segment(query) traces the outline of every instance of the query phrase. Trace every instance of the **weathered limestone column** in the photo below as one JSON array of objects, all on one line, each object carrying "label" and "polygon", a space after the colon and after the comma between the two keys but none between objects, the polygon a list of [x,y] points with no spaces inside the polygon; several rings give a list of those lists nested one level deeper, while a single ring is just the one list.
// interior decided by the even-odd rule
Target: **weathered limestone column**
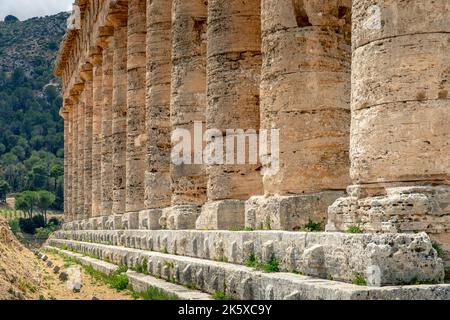
[{"label": "weathered limestone column", "polygon": [[85,158],[85,121],[86,117],[85,108],[85,99],[86,91],[84,90],[80,95],[78,103],[78,151],[77,149],[78,156],[76,165],[78,166],[77,175],[78,173],[78,185],[77,192],[78,190],[77,203],[77,220],[81,221],[86,218],[84,210],[85,195],[84,190],[85,184],[84,186],[85,170],[84,166]]},{"label": "weathered limestone column", "polygon": [[348,188],[349,197],[337,200],[330,208],[328,230],[345,230],[351,225],[358,225],[362,230],[370,232],[407,232],[426,231],[436,240],[442,243],[445,251],[444,259],[450,269],[450,168],[450,106],[448,94],[450,90],[450,23],[449,2],[444,0],[434,1],[423,0],[411,2],[388,2],[372,0],[354,1],[353,12],[352,120],[351,141],[351,175],[354,185]]},{"label": "weathered limestone column", "polygon": [[171,84],[171,28],[171,14],[172,2],[165,0],[147,1],[147,67],[146,118],[146,135],[147,133],[145,184],[145,210],[141,211],[139,217],[139,228],[144,229],[160,229],[159,220],[162,214],[162,210],[171,206],[171,187],[170,164],[171,141],[170,110]]},{"label": "weathered limestone column", "polygon": [[[102,93],[103,97],[102,104],[102,148],[101,165],[101,186],[102,190],[101,211],[102,216],[109,216],[112,214],[113,184],[113,174],[112,155],[113,151],[112,132],[112,107],[113,85],[114,44],[112,35],[111,37],[104,36],[102,44],[102,67],[103,71],[102,82]],[[111,31],[113,35],[113,28]]]},{"label": "weathered limestone column", "polygon": [[[127,131],[127,36],[127,10],[121,13],[117,13],[113,18],[114,28],[114,53],[113,76],[113,90],[112,111],[113,115],[112,122],[112,136],[113,154],[112,158],[113,168],[112,174],[113,178],[113,198],[112,215],[124,215],[126,206],[126,153]],[[121,220],[115,218],[114,223],[114,229],[122,229]]]},{"label": "weathered limestone column", "polygon": [[[207,20],[207,6],[203,0],[173,0],[172,5],[172,50],[171,121],[172,129],[184,129],[190,131],[193,139],[194,135],[194,122],[204,126],[205,120],[206,94],[206,42]],[[169,229],[194,229],[201,207],[206,202],[206,177],[204,167],[200,160],[200,164],[184,164],[176,165],[171,162],[172,192],[172,207],[161,219],[162,226]],[[174,145],[179,141],[173,141]]]},{"label": "weathered limestone column", "polygon": [[63,107],[60,112],[60,114],[64,121],[64,211],[65,221],[67,222],[71,221],[69,196],[70,194],[70,177],[69,172],[70,168],[69,164],[70,160],[70,126],[71,128],[70,121],[70,106],[65,102]]},{"label": "weathered limestone column", "polygon": [[71,182],[71,211],[72,221],[78,221],[78,214],[79,210],[78,203],[78,159],[79,155],[78,150],[78,116],[79,110],[77,97],[72,96],[73,104],[71,115],[72,127],[72,131],[71,133],[72,137],[72,141],[71,148],[72,146],[71,169],[71,173],[72,177]]},{"label": "weathered limestone column", "polygon": [[83,171],[84,179],[83,177],[84,185],[84,206],[83,213],[84,219],[88,219],[92,217],[92,145],[93,139],[92,135],[93,129],[93,78],[92,65],[88,63],[83,66],[81,74],[82,79],[85,81],[85,86],[83,95],[84,99],[84,110],[85,114],[84,131],[84,160]]},{"label": "weathered limestone column", "polygon": [[[264,162],[264,195],[251,198],[246,204],[246,226],[256,229],[271,229],[302,230],[311,222],[325,224],[328,206],[342,194],[349,179],[349,170],[348,146],[350,123],[350,64],[351,60],[350,35],[351,1],[340,1],[262,0],[262,44],[263,58],[261,88],[261,129],[268,130],[270,144],[268,150],[261,150]],[[272,129],[279,129],[279,151],[275,149],[277,135]]]},{"label": "weathered limestone column", "polygon": [[147,7],[146,0],[130,0],[128,6],[128,42],[127,46],[128,54],[127,64],[128,78],[128,104],[127,119],[126,180],[126,214],[124,217],[124,227],[128,229],[138,229],[139,225],[139,212],[144,209],[144,188],[145,166],[146,139],[145,120],[146,72],[146,9]]},{"label": "weathered limestone column", "polygon": [[102,119],[103,97],[102,78],[103,80],[102,56],[101,52],[98,52],[91,56],[91,62],[93,66],[93,118],[92,125],[93,123],[92,140],[92,216],[97,217],[101,216],[101,203],[102,197],[101,182],[101,167],[102,145]]},{"label": "weathered limestone column", "polygon": [[[234,151],[230,149],[231,157],[208,166],[208,202],[203,206],[201,214],[196,223],[197,229],[218,229],[243,228],[245,223],[245,201],[254,195],[263,194],[262,179],[257,161],[250,165],[248,158],[244,164],[237,162],[238,154],[246,156],[251,139],[255,142],[254,152],[257,157],[257,134],[260,124],[259,93],[261,66],[261,0],[240,1],[236,0],[229,1],[211,0],[208,3],[208,27],[207,106],[206,113],[208,130],[218,129],[219,139],[223,141],[222,134],[227,133],[227,142],[233,141]],[[245,150],[238,148],[238,139],[246,139]],[[238,130],[242,130],[240,137]],[[217,146],[223,150],[222,145]],[[243,136],[244,132],[249,136]]]}]

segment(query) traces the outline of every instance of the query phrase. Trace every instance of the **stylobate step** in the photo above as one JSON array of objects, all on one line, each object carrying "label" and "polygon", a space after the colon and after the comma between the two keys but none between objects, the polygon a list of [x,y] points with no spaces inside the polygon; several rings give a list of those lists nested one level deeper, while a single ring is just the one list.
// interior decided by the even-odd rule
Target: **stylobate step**
[{"label": "stylobate step", "polygon": [[[134,292],[145,292],[151,288],[156,288],[169,295],[174,295],[182,300],[211,300],[211,295],[197,290],[193,290],[177,284],[171,283],[161,279],[156,278],[152,276],[140,273],[130,270],[129,269],[126,273]],[[45,249],[50,250],[55,250],[59,253],[77,260],[82,264],[91,266],[96,270],[109,275],[119,270],[119,266],[117,265],[67,250],[63,250],[56,247],[46,246]]]},{"label": "stylobate step", "polygon": [[433,247],[433,243],[427,234],[359,234],[316,232],[256,231],[222,231],[178,230],[77,230],[55,232],[55,238],[111,245],[117,245],[137,249],[168,253],[196,258],[246,265],[251,260],[265,263],[276,262],[280,270],[314,277],[351,283],[357,278],[363,278],[366,283],[372,286],[399,285],[413,282],[428,283],[442,283],[444,279],[444,264]]},{"label": "stylobate step", "polygon": [[236,299],[251,300],[281,299],[302,300],[338,300],[403,299],[407,300],[414,299],[450,299],[450,284],[375,287],[361,286],[329,280],[321,279],[290,273],[264,273],[244,266],[202,259],[117,246],[59,239],[50,239],[50,244],[56,246],[95,257],[118,265],[123,264],[133,269],[137,267],[144,267],[150,275],[212,294],[222,292]]}]

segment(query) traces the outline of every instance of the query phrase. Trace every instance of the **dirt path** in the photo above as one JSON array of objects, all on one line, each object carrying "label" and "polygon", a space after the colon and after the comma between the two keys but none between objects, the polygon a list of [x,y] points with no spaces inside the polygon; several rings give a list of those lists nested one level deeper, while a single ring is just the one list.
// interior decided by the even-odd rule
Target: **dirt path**
[{"label": "dirt path", "polygon": [[[67,283],[59,280],[59,275],[53,273],[53,268],[46,267],[46,263],[41,261],[39,263],[42,267],[43,272],[41,276],[42,282],[34,297],[36,299],[76,300],[92,300],[93,296],[100,300],[132,300],[133,298],[129,292],[125,291],[120,292],[99,281],[94,279],[81,268],[82,287],[80,293],[75,293],[67,287]],[[66,272],[70,268],[77,268],[76,264],[65,262],[61,256],[57,254],[46,252],[46,254],[53,263],[55,265],[60,267],[62,272]]]}]

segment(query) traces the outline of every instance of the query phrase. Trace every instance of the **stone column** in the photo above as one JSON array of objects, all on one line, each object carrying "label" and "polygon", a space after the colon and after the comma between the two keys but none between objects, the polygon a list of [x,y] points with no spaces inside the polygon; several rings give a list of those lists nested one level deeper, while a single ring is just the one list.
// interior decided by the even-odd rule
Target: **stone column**
[{"label": "stone column", "polygon": [[127,119],[126,180],[126,214],[124,218],[124,227],[128,229],[138,229],[139,225],[139,212],[144,209],[144,188],[145,166],[146,139],[145,120],[146,70],[146,0],[130,0],[128,6],[128,42],[127,46],[128,54],[127,64],[128,76],[128,104]]},{"label": "stone column", "polygon": [[78,159],[79,155],[78,150],[78,116],[79,110],[77,97],[73,96],[71,98],[73,101],[73,106],[71,114],[72,127],[72,131],[71,133],[72,137],[72,141],[71,148],[72,146],[71,169],[71,173],[72,177],[71,182],[71,209],[72,221],[78,221],[78,215],[79,211],[78,204]]},{"label": "stone column", "polygon": [[[194,123],[197,122],[197,126],[202,126],[205,122],[206,92],[206,41],[207,19],[207,6],[203,0],[173,0],[172,5],[172,50],[171,121],[172,129],[183,129],[191,132],[191,137],[194,138]],[[169,229],[194,229],[200,210],[206,199],[206,177],[204,168],[200,158],[198,164],[185,164],[175,165],[172,161],[171,166],[172,190],[172,207],[161,219],[162,226]],[[202,145],[201,141],[197,141],[197,145]],[[202,136],[201,128],[198,135]],[[173,141],[175,145],[179,141]]]},{"label": "stone column", "polygon": [[[259,92],[261,65],[261,0],[244,1],[236,0],[229,1],[211,0],[208,3],[208,28],[207,105],[206,114],[208,130],[218,129],[217,133],[220,144],[216,146],[224,152],[222,159],[208,166],[208,203],[203,206],[202,213],[196,223],[197,229],[217,229],[244,228],[245,201],[254,195],[262,194],[262,177],[256,160],[251,165],[247,155],[249,145],[254,141],[254,153],[257,160],[257,134],[260,125]],[[238,143],[239,138],[246,140],[244,144],[246,150],[239,150]],[[245,163],[237,163],[238,156],[246,157]],[[227,137],[221,138],[225,132]],[[211,138],[215,131],[211,131]]]},{"label": "stone column", "polygon": [[[261,129],[268,130],[269,144],[267,149],[262,148],[264,196],[252,197],[246,204],[246,225],[254,229],[270,229],[301,230],[307,228],[310,222],[325,224],[327,215],[327,207],[342,195],[349,180],[349,167],[348,146],[350,123],[349,101],[350,97],[350,64],[351,60],[350,33],[351,10],[350,1],[324,0],[315,1],[289,0],[262,0],[262,47],[263,55],[261,89]],[[279,129],[278,134],[270,130]]]},{"label": "stone column", "polygon": [[70,106],[65,102],[63,107],[60,113],[64,121],[64,213],[65,221],[67,222],[71,221],[69,197],[70,193],[70,177],[69,172],[70,168],[69,164],[70,160],[70,151],[69,153],[70,145],[70,109],[69,111]]},{"label": "stone column", "polygon": [[85,195],[84,190],[84,175],[85,147],[85,121],[86,117],[85,110],[85,99],[86,91],[83,91],[80,96],[78,103],[78,131],[77,129],[78,137],[78,151],[77,149],[78,156],[76,165],[78,166],[77,175],[78,173],[78,185],[77,192],[78,190],[77,203],[77,216],[79,221],[83,220],[86,218],[84,210]]},{"label": "stone column", "polygon": [[83,80],[85,81],[85,86],[83,95],[84,99],[84,110],[85,114],[84,127],[84,170],[83,174],[84,188],[84,206],[83,213],[84,219],[88,219],[92,217],[92,144],[93,140],[92,136],[93,128],[93,78],[92,65],[88,62],[83,68],[81,75]]},{"label": "stone column", "polygon": [[[102,190],[101,211],[102,216],[110,216],[112,213],[113,185],[112,145],[112,107],[113,85],[113,72],[114,56],[113,37],[103,37],[102,66],[103,75],[102,80],[102,93],[103,97],[102,104],[102,139],[101,174],[101,186]],[[113,34],[113,30],[111,30],[111,34]]]},{"label": "stone column", "polygon": [[351,139],[351,177],[354,185],[348,188],[348,197],[340,199],[330,207],[328,230],[345,230],[353,224],[368,232],[408,232],[427,231],[430,236],[443,244],[448,269],[450,269],[450,183],[450,110],[448,93],[450,89],[450,47],[449,2],[444,0],[437,1],[389,2],[374,0],[354,1],[353,12],[352,122]]},{"label": "stone column", "polygon": [[[112,174],[113,180],[113,198],[112,215],[122,215],[125,213],[126,201],[126,153],[127,131],[127,26],[126,11],[122,14],[117,14],[114,19],[114,53],[113,76],[112,124],[112,136],[113,154],[112,158],[113,168]],[[114,229],[120,229],[121,220],[115,219],[116,224],[114,225]]]},{"label": "stone column", "polygon": [[171,206],[171,191],[170,158],[171,146],[170,137],[171,133],[170,118],[171,74],[171,12],[172,2],[165,0],[147,1],[147,72],[146,113],[146,130],[147,138],[145,182],[145,209],[139,215],[139,227],[143,229],[160,229],[159,220],[162,214],[162,210]]},{"label": "stone column", "polygon": [[103,79],[102,56],[101,52],[98,52],[90,58],[93,66],[93,118],[92,125],[93,123],[92,140],[92,217],[98,217],[102,215],[101,201],[102,197],[101,182],[101,167],[102,145],[102,118],[103,96],[102,79]]}]

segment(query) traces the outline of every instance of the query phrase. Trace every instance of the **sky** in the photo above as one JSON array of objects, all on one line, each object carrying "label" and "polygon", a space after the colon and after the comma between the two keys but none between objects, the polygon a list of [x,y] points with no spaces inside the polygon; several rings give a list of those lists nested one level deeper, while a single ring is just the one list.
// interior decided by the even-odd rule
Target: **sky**
[{"label": "sky", "polygon": [[16,16],[21,20],[25,20],[34,17],[49,15],[55,14],[63,11],[67,11],[71,10],[74,0],[0,0],[0,21],[3,21],[4,17],[10,14]]}]

